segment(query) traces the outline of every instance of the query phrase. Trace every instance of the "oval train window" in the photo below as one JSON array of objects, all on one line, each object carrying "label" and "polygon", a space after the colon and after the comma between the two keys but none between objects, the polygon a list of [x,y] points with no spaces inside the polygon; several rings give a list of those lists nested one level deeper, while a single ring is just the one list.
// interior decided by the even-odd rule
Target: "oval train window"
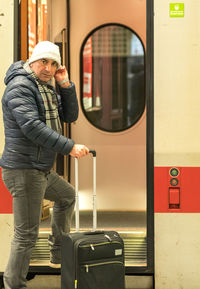
[{"label": "oval train window", "polygon": [[84,41],[81,52],[81,104],[84,113],[89,122],[99,129],[110,132],[117,132],[128,129],[136,123],[142,115],[145,107],[145,90],[144,47],[139,37],[133,31],[126,27],[116,24],[110,24],[105,26],[100,27],[91,33]]}]

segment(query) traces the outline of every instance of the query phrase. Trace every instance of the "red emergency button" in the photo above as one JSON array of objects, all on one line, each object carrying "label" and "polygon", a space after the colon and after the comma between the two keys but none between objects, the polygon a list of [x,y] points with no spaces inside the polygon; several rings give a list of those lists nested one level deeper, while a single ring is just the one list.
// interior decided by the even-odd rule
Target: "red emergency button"
[{"label": "red emergency button", "polygon": [[180,207],[180,188],[169,188],[169,208],[172,209],[179,209]]}]

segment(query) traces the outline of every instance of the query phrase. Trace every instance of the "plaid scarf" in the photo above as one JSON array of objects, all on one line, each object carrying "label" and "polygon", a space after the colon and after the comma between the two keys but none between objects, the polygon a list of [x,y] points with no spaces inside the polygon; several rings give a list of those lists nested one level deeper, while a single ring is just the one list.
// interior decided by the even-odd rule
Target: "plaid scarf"
[{"label": "plaid scarf", "polygon": [[62,128],[59,116],[58,109],[58,102],[56,93],[51,85],[45,82],[41,81],[31,69],[28,63],[29,62],[26,62],[23,67],[34,79],[37,85],[39,91],[42,97],[44,103],[45,111],[46,125],[48,126],[59,133],[62,133]]}]

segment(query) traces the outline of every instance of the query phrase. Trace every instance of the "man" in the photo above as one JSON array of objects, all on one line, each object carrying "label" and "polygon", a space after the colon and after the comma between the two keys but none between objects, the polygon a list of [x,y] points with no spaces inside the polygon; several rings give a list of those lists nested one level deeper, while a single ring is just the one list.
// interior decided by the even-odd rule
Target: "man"
[{"label": "man", "polygon": [[[70,224],[75,202],[75,196],[74,189],[71,185],[61,178],[52,169],[57,153],[65,155],[69,154],[74,157],[80,158],[88,154],[89,150],[86,146],[74,144],[74,140],[64,137],[61,133],[61,125],[60,120],[71,123],[78,118],[78,104],[74,84],[69,81],[67,70],[61,64],[59,49],[55,44],[44,40],[36,45],[30,58],[26,63],[20,61],[11,65],[7,72],[5,79],[6,88],[2,100],[5,134],[5,145],[0,164],[2,168],[2,177],[13,198],[14,228],[14,233],[9,260],[4,275],[4,281],[5,289],[19,289],[26,288],[26,278],[32,249],[37,241],[41,211],[41,206],[43,198],[50,200],[54,202],[52,221],[52,229],[50,259],[50,267],[60,267],[60,246],[62,232],[70,232]],[[54,79],[59,86],[60,96],[55,90],[51,83]]]}]

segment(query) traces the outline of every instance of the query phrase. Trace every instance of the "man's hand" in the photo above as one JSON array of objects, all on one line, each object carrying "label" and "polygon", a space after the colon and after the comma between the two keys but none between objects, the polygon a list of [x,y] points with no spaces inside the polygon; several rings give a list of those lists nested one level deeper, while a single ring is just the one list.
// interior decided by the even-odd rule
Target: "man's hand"
[{"label": "man's hand", "polygon": [[56,72],[54,77],[55,77],[56,82],[62,87],[64,88],[69,86],[71,85],[69,81],[69,78],[67,70],[65,66],[61,66]]},{"label": "man's hand", "polygon": [[84,145],[79,144],[75,144],[73,147],[72,152],[71,150],[70,154],[72,157],[80,158],[89,154],[89,149]]}]

